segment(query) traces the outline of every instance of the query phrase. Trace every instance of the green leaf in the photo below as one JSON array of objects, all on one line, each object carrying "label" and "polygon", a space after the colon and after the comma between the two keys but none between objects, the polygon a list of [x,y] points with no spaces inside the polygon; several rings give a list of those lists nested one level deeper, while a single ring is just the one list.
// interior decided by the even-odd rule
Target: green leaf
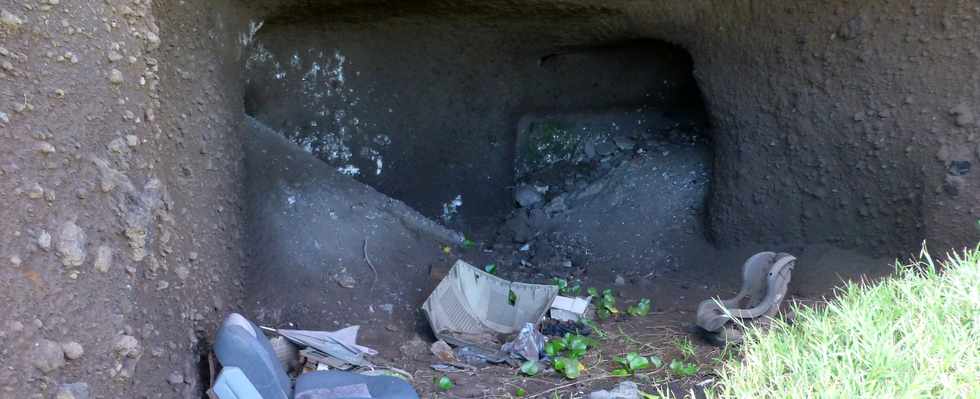
[{"label": "green leaf", "polygon": [[476,243],[473,241],[469,239],[464,239],[461,245],[462,249],[470,249],[475,247]]},{"label": "green leaf", "polygon": [[497,265],[494,263],[490,263],[485,266],[484,269],[485,272],[492,275],[496,275],[497,271]]},{"label": "green leaf", "polygon": [[699,369],[697,365],[692,363],[687,363],[675,358],[672,361],[669,366],[669,368],[673,374],[684,377],[692,376],[698,373]]},{"label": "green leaf", "polygon": [[547,355],[552,358],[557,358],[560,353],[565,349],[565,345],[563,340],[556,339],[552,339],[545,344],[544,350]]},{"label": "green leaf", "polygon": [[656,356],[651,356],[650,355],[649,360],[651,364],[654,368],[659,368],[663,366],[663,361],[660,357]]},{"label": "green leaf", "polygon": [[609,318],[613,315],[607,309],[603,308],[599,308],[596,312],[597,317],[601,320],[604,320]]},{"label": "green leaf", "polygon": [[515,392],[515,396],[519,398],[526,396],[526,391],[524,388],[518,387]]},{"label": "green leaf", "polygon": [[599,296],[597,288],[591,287],[587,289],[587,293],[592,297],[597,297]]},{"label": "green leaf", "polygon": [[524,374],[528,376],[533,376],[537,375],[540,371],[540,367],[537,361],[529,360],[520,366],[520,371]]},{"label": "green leaf", "polygon": [[573,336],[571,340],[566,343],[568,352],[570,357],[576,358],[580,358],[584,356],[588,349],[588,343],[583,337],[579,336]]},{"label": "green leaf", "polygon": [[554,277],[552,281],[552,285],[556,285],[560,292],[561,291],[565,289],[566,289],[568,284],[566,280],[556,277]]},{"label": "green leaf", "polygon": [[447,376],[442,376],[436,379],[436,384],[439,389],[443,391],[447,391],[453,388],[454,384],[452,380]]},{"label": "green leaf", "polygon": [[627,309],[627,313],[632,316],[637,317],[642,316],[646,316],[650,311],[651,307],[649,299],[645,298],[639,301],[635,306],[631,306]]},{"label": "green leaf", "polygon": [[555,358],[554,369],[569,379],[575,379],[579,377],[583,368],[580,362],[576,359],[565,357],[560,357],[556,359]]},{"label": "green leaf", "polygon": [[650,361],[645,357],[632,352],[627,355],[626,359],[628,363],[628,367],[631,371],[635,371],[648,368],[650,367]]},{"label": "green leaf", "polygon": [[518,297],[516,293],[512,290],[510,290],[508,294],[508,302],[511,306],[515,306],[518,299]]},{"label": "green leaf", "polygon": [[627,377],[631,374],[628,370],[621,368],[620,369],[616,369],[611,372],[611,375],[615,377]]}]

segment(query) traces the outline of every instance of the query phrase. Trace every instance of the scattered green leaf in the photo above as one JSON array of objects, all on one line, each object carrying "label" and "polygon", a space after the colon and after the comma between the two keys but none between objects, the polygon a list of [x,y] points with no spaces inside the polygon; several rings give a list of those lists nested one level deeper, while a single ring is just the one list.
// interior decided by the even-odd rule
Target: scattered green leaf
[{"label": "scattered green leaf", "polygon": [[566,357],[555,358],[554,365],[555,370],[564,376],[569,379],[575,379],[579,377],[584,369],[584,367],[577,359]]},{"label": "scattered green leaf", "polygon": [[581,285],[580,281],[575,281],[574,283],[570,283],[566,280],[558,277],[554,277],[552,281],[552,285],[555,285],[559,290],[559,294],[563,296],[573,297],[578,296],[581,291]]},{"label": "scattered green leaf", "polygon": [[528,376],[533,376],[537,375],[540,371],[540,366],[538,362],[533,360],[529,360],[522,364],[520,368],[520,372]]},{"label": "scattered green leaf", "polygon": [[461,245],[461,248],[468,250],[473,248],[477,245],[476,244],[475,242],[469,239],[464,239]]},{"label": "scattered green leaf", "polygon": [[565,348],[565,344],[563,340],[556,339],[552,339],[545,344],[544,350],[547,355],[552,358],[557,358]]},{"label": "scattered green leaf", "polygon": [[650,356],[649,359],[651,366],[656,369],[662,367],[663,365],[663,361],[660,357],[653,355],[655,356]]},{"label": "scattered green leaf", "polygon": [[526,391],[524,388],[520,387],[518,387],[515,391],[515,396],[519,398],[526,396]]},{"label": "scattered green leaf", "polygon": [[626,376],[631,375],[640,370],[649,368],[653,362],[653,357],[649,358],[640,355],[635,352],[630,352],[624,357],[615,357],[614,361],[621,366],[621,367],[613,371],[613,375],[618,376]]},{"label": "scattered green leaf", "polygon": [[588,293],[590,297],[596,298],[599,296],[598,291],[595,287],[591,287],[587,289],[587,293]]},{"label": "scattered green leaf", "polygon": [[688,363],[676,358],[671,361],[669,367],[670,371],[674,374],[678,376],[685,377],[689,377],[697,374],[699,370],[698,366],[693,363]]},{"label": "scattered green leaf", "polygon": [[595,335],[599,337],[599,339],[604,339],[608,338],[608,333],[597,324],[594,320],[588,319],[582,318],[584,319],[580,319],[581,322],[592,330]]},{"label": "scattered green leaf", "polygon": [[643,298],[635,305],[628,307],[627,312],[630,316],[639,317],[648,315],[651,309],[651,302],[648,298]]},{"label": "scattered green leaf", "polygon": [[447,376],[442,376],[436,379],[436,384],[438,388],[442,391],[447,391],[453,388],[454,384],[452,380]]},{"label": "scattered green leaf", "polygon": [[484,269],[485,272],[492,275],[496,275],[497,271],[497,265],[494,263],[490,263],[485,266]]},{"label": "scattered green leaf", "polygon": [[513,290],[509,290],[508,297],[508,302],[511,306],[515,306],[518,299],[517,295]]}]

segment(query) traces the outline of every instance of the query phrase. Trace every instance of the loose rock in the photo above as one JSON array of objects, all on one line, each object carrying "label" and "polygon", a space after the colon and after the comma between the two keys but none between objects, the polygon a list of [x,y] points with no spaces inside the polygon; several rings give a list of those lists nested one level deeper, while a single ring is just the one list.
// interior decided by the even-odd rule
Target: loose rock
[{"label": "loose rock", "polygon": [[65,354],[61,345],[53,341],[43,339],[35,344],[30,355],[33,366],[42,372],[46,374],[65,366]]},{"label": "loose rock", "polygon": [[24,24],[24,20],[20,17],[4,9],[0,11],[0,26],[9,29],[18,29]]},{"label": "loose rock", "polygon": [[136,358],[141,354],[141,347],[138,340],[134,337],[129,335],[123,335],[119,337],[114,345],[114,352],[123,357]]},{"label": "loose rock", "polygon": [[174,371],[169,374],[166,381],[172,385],[177,385],[182,384],[186,381],[181,373],[177,371]]},{"label": "loose rock", "polygon": [[69,341],[61,344],[62,349],[66,358],[70,360],[76,360],[80,358],[84,354],[84,350],[81,344],[73,341]]},{"label": "loose rock", "polygon": [[50,250],[52,237],[47,231],[41,231],[38,236],[37,241],[38,246],[42,249],[46,251]]},{"label": "loose rock", "polygon": [[525,185],[517,188],[515,191],[515,200],[520,206],[525,208],[533,206],[539,203],[543,200],[543,197],[534,187]]},{"label": "loose rock", "polygon": [[62,259],[63,265],[67,267],[76,266],[81,266],[84,262],[86,258],[86,239],[84,231],[72,221],[68,221],[63,224],[61,230],[57,250]]},{"label": "loose rock", "polygon": [[118,85],[123,83],[124,81],[124,77],[122,73],[122,72],[117,69],[112,69],[109,75],[109,79],[112,84]]},{"label": "loose rock", "polygon": [[97,255],[94,266],[95,270],[99,272],[105,273],[109,271],[111,267],[113,258],[113,250],[109,247],[104,245],[99,247],[97,251]]}]

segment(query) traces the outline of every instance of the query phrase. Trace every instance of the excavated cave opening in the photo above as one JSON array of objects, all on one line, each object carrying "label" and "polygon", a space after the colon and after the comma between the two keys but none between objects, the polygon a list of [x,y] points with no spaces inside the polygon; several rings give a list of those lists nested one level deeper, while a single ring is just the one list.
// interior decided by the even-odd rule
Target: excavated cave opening
[{"label": "excavated cave opening", "polygon": [[[564,14],[546,18],[452,10],[352,8],[331,11],[294,9],[252,25],[244,56],[244,103],[250,132],[246,147],[248,222],[245,291],[253,315],[266,323],[357,324],[377,327],[363,331],[365,342],[389,346],[392,335],[428,334],[426,323],[416,310],[456,258],[480,266],[494,264],[503,278],[544,284],[556,277],[593,286],[616,286],[625,298],[649,297],[679,323],[690,323],[690,312],[702,299],[738,290],[740,266],[747,257],[764,249],[798,254],[807,267],[797,272],[806,283],[793,285],[791,296],[814,297],[828,293],[843,277],[886,273],[886,263],[814,240],[800,239],[799,218],[757,207],[749,214],[731,212],[748,198],[758,203],[773,193],[739,191],[741,172],[732,158],[765,157],[717,128],[696,62],[683,47],[641,35],[609,34],[602,14]],[[761,237],[745,236],[733,220],[768,220],[769,231]],[[775,167],[750,182],[789,179],[789,168]],[[793,240],[773,240],[784,234]]]}]

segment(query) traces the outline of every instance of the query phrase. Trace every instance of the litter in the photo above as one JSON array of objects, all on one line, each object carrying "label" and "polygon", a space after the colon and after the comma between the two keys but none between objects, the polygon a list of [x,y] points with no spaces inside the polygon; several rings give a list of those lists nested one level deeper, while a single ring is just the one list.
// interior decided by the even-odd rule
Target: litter
[{"label": "litter", "polygon": [[[742,337],[739,325],[761,316],[774,316],[786,294],[796,260],[794,256],[785,253],[761,252],[749,258],[743,266],[743,281],[741,289],[735,297],[725,300],[709,299],[704,301],[699,305],[697,313],[697,325],[709,333],[709,337],[718,344],[741,343]],[[736,319],[739,323],[732,323]]]},{"label": "litter", "polygon": [[545,344],[545,337],[535,327],[533,323],[526,323],[524,327],[513,341],[504,344],[502,350],[515,358],[527,360],[538,361]]},{"label": "litter", "polygon": [[[377,351],[356,344],[356,339],[360,326],[352,326],[334,332],[301,330],[277,329],[262,327],[265,331],[272,332],[299,346],[309,348],[300,352],[308,357],[326,358],[331,357],[343,363],[333,362],[337,364],[346,364],[359,367],[368,367],[372,364],[364,357],[378,355]],[[345,369],[343,366],[339,367],[332,365],[330,367]]]},{"label": "litter", "polygon": [[[393,399],[418,399],[418,395],[409,383],[402,379],[405,373],[395,369],[390,370],[400,377],[384,372],[369,371],[369,375],[343,371],[311,371],[299,375],[293,384],[263,330],[238,314],[230,314],[218,330],[214,345],[214,352],[223,369],[209,391],[209,396],[218,399],[331,399],[354,398]],[[342,361],[341,357],[349,359],[357,357],[363,360],[364,356],[377,353],[370,349],[356,344],[357,327],[353,327],[334,332],[265,329],[277,333],[303,348],[300,352],[302,356],[323,356],[323,363],[317,363],[316,368],[328,367],[326,361]]]},{"label": "litter", "polygon": [[528,284],[508,281],[490,274],[459,260],[424,303],[422,307],[436,336],[454,346],[468,346],[499,347],[504,336],[516,334],[527,323],[536,324],[541,320],[558,294],[558,289],[551,285]]},{"label": "litter", "polygon": [[586,313],[591,302],[591,297],[582,298],[580,297],[571,297],[557,296],[554,300],[551,306],[550,313],[551,318],[560,321],[577,321]]}]

